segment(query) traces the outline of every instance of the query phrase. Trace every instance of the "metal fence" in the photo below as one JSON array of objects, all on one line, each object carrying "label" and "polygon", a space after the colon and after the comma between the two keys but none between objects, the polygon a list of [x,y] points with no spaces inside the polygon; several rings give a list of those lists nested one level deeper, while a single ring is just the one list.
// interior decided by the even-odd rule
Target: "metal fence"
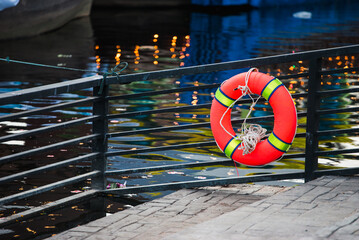
[{"label": "metal fence", "polygon": [[[6,115],[0,116],[0,122],[16,120],[23,117],[40,114],[79,105],[92,104],[92,115],[23,132],[5,135],[0,137],[1,142],[31,137],[46,132],[54,131],[90,123],[92,124],[92,133],[77,138],[54,143],[48,145],[3,156],[0,159],[0,163],[3,164],[79,143],[88,142],[92,148],[91,152],[81,152],[75,157],[29,170],[8,175],[0,178],[0,184],[6,184],[13,181],[38,174],[44,174],[51,170],[83,162],[91,162],[91,171],[25,191],[6,196],[0,199],[0,205],[9,204],[17,200],[40,194],[64,186],[91,179],[91,190],[51,202],[11,216],[0,220],[0,226],[8,225],[18,219],[32,216],[44,211],[55,209],[87,198],[104,194],[119,194],[160,191],[215,185],[303,178],[308,181],[320,176],[330,174],[352,174],[359,173],[359,168],[345,168],[326,170],[318,170],[318,157],[321,156],[359,152],[359,148],[354,148],[324,151],[318,151],[319,137],[325,135],[333,135],[359,132],[359,128],[354,128],[319,131],[320,115],[338,113],[359,111],[359,107],[332,109],[320,109],[321,96],[359,92],[359,87],[324,91],[320,90],[323,76],[359,71],[358,66],[330,69],[322,69],[322,60],[326,58],[359,53],[359,45],[350,46],[265,57],[174,69],[107,77],[106,82],[102,81],[102,76],[95,76],[12,92],[0,94],[0,105],[12,104],[29,100],[35,98],[40,98],[92,88],[93,96],[88,98],[34,109]],[[298,117],[306,117],[306,133],[297,133],[296,138],[306,138],[305,152],[285,154],[284,158],[305,158],[305,171],[274,174],[264,174],[252,176],[243,176],[168,183],[112,189],[106,189],[107,180],[108,176],[163,170],[215,165],[228,163],[233,160],[208,161],[156,166],[143,168],[107,171],[107,158],[113,156],[199,147],[216,146],[214,140],[206,142],[193,142],[186,144],[170,145],[129,150],[108,151],[108,140],[115,137],[198,128],[209,127],[209,120],[204,123],[197,123],[175,126],[167,126],[123,132],[109,132],[108,124],[111,119],[122,117],[131,117],[141,115],[168,112],[178,112],[203,108],[210,109],[211,103],[134,112],[129,112],[118,114],[109,114],[108,110],[112,100],[128,99],[146,95],[160,95],[205,89],[216,89],[220,84],[214,84],[157,91],[152,91],[136,94],[113,96],[108,95],[110,84],[127,84],[132,82],[206,73],[263,66],[271,64],[286,64],[299,61],[308,61],[308,68],[304,72],[279,76],[280,80],[285,81],[289,79],[303,78],[308,80],[308,88],[307,92],[292,94],[293,98],[307,98],[307,111],[298,112]],[[249,119],[250,123],[264,118],[273,120],[273,115],[261,118],[255,117]],[[241,123],[244,119],[235,119],[232,123]],[[239,104],[248,103],[244,98]]]}]

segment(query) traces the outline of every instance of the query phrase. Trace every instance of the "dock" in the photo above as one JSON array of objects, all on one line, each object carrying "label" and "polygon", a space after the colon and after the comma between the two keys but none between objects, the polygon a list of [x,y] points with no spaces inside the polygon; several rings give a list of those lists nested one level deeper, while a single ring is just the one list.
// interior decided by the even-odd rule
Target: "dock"
[{"label": "dock", "polygon": [[325,176],[309,182],[291,187],[285,187],[254,184],[240,184],[180,190],[168,195],[77,227],[48,238],[52,240],[63,239],[79,240],[102,239],[142,239],[188,240],[235,239],[284,239],[304,239],[308,240],[317,239],[354,239],[359,238],[359,176]]}]

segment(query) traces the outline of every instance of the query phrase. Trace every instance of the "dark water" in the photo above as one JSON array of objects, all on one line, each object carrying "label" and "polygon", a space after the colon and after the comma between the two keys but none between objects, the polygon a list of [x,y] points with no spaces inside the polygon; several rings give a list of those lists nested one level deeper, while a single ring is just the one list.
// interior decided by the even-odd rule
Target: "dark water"
[{"label": "dark water", "polygon": [[[238,10],[212,13],[201,9],[93,9],[91,17],[75,20],[58,30],[32,38],[0,42],[0,56],[26,61],[85,69],[107,71],[121,61],[130,63],[125,73],[131,73],[243,59],[331,47],[359,44],[359,3],[355,1],[335,1],[330,4],[303,5],[292,7],[257,9],[243,12]],[[32,67],[0,62],[0,92],[8,92],[83,77],[87,74]],[[108,169],[113,170],[175,163],[224,159],[223,154],[215,147],[110,157]],[[132,185],[233,176],[237,174],[234,166],[214,166],[170,171],[159,171],[133,175],[109,178],[107,182]],[[121,137],[110,139],[110,150],[149,147],[213,140],[211,130],[207,128]],[[127,111],[156,109],[165,107],[206,103],[212,100],[214,90],[115,101],[111,102],[110,113],[119,113]],[[195,111],[152,115],[133,118],[111,119],[110,132],[124,131],[143,128],[205,122],[209,122],[209,109],[200,109]],[[46,218],[29,221],[22,225],[22,229],[14,227],[14,237],[25,239],[73,226],[87,218],[87,204],[54,213]],[[116,95],[171,88],[178,86],[191,86],[223,81],[241,70],[236,70],[176,78],[167,78],[154,81],[143,81],[123,86],[113,85],[110,90],[111,95]],[[43,115],[34,116],[14,122],[1,123],[1,135],[91,115],[91,106],[80,106]],[[3,156],[14,152],[72,138],[91,131],[91,126],[85,125],[80,128],[46,134],[35,138],[0,144]],[[15,193],[88,171],[89,164],[86,163],[51,172],[51,177],[37,176],[1,186],[2,197],[7,193]],[[64,148],[32,159],[19,160],[11,164],[3,164],[0,169],[1,176],[76,156],[78,146]],[[92,95],[90,89],[77,92],[0,107],[0,114],[30,109],[48,104],[55,104]],[[243,166],[237,167],[241,176],[269,172],[299,171],[304,168],[303,159],[284,159],[266,166],[255,168]],[[350,114],[336,114],[324,116],[320,129],[328,129],[358,126],[358,112]],[[16,203],[23,206],[39,204],[72,194],[71,191],[82,190],[89,185],[88,181],[74,186],[70,186],[42,196]],[[320,148],[329,149],[359,147],[358,135],[345,136],[329,136],[321,140]],[[357,72],[324,79],[322,88],[333,89],[359,85]],[[351,154],[343,156],[331,156],[320,159],[321,167],[333,167],[358,166],[358,155]],[[324,99],[322,104],[325,109],[358,105],[357,94],[347,94]],[[285,65],[266,66],[258,70],[275,75],[305,71],[307,63],[298,62]],[[332,68],[338,66],[358,66],[358,56],[343,56],[338,58],[325,59],[325,66]],[[285,82],[291,93],[304,92],[307,84],[305,78]],[[131,204],[162,196],[167,193],[158,192],[135,195]],[[270,114],[270,106],[263,104],[257,106],[252,116],[262,116]],[[108,212],[114,212],[122,209],[126,203],[113,200],[108,202]],[[304,151],[304,139],[295,139],[290,153]],[[306,104],[304,100],[296,99],[297,111],[303,110]],[[298,132],[305,132],[305,119],[300,117]],[[80,148],[85,152],[91,150],[87,144],[81,144]],[[270,121],[261,124],[270,130],[273,125]],[[69,220],[65,217],[72,217],[72,224],[64,224]],[[9,215],[10,211],[3,211],[2,216]],[[247,114],[243,105],[242,116]],[[55,221],[50,225],[45,222]]]}]

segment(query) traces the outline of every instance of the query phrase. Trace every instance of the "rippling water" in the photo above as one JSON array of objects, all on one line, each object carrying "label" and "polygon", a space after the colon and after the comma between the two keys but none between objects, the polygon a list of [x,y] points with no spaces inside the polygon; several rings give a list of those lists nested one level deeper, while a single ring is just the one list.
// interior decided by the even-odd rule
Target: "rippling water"
[{"label": "rippling water", "polygon": [[[359,19],[356,15],[357,4],[348,5],[335,4],[321,8],[313,8],[313,6],[305,6],[298,8],[255,10],[234,14],[212,14],[204,12],[190,12],[188,29],[184,30],[182,34],[175,34],[162,33],[160,28],[154,30],[151,35],[153,43],[138,40],[139,44],[132,47],[134,54],[125,55],[121,60],[135,63],[134,72],[142,71],[141,65],[146,70],[169,68],[175,66],[187,66],[227,61],[331,47],[358,43],[358,32],[356,28]],[[140,158],[142,166],[149,166],[177,161],[185,162],[218,159],[223,158],[223,154],[215,148],[209,147],[202,149],[193,149],[186,151],[172,151],[164,153],[135,155],[111,158],[111,169],[118,169],[138,166]],[[213,139],[209,128],[204,128],[191,131],[160,133],[111,139],[111,149],[122,149],[127,147],[158,146],[185,143],[192,141],[205,141]],[[208,108],[185,113],[161,114],[133,119],[116,119],[111,126],[112,131],[130,130],[145,127],[156,127],[190,123],[208,122],[209,114]],[[158,98],[139,99],[119,102],[120,111],[112,108],[113,113],[130,110],[148,110],[160,107],[182,105],[194,105],[211,101],[214,90],[203,90],[203,91],[184,93]],[[137,92],[149,90],[171,88],[175,85],[183,87],[223,81],[238,72],[233,70],[215,73],[184,77],[177,79],[164,79],[154,82],[143,82],[124,87],[128,92]],[[188,180],[195,178],[207,178],[227,176],[236,174],[234,167],[216,167],[189,169],[178,171],[162,171],[141,176],[133,184],[152,182]],[[239,167],[240,175],[255,174],[265,172],[295,171],[303,168],[303,159],[288,160],[284,159],[261,168]],[[350,114],[338,114],[323,117],[321,129],[341,128],[348,125],[355,126],[357,113]],[[328,149],[328,147],[334,148],[353,147],[357,146],[357,137],[331,137],[322,140],[321,147]],[[343,77],[327,78],[324,89],[344,88],[350,85],[358,85],[356,73]],[[300,62],[279,66],[269,66],[262,69],[276,75],[305,71],[307,63]],[[322,106],[327,108],[340,107],[357,104],[356,94],[338,96],[323,100]],[[356,156],[350,156],[320,159],[320,163],[326,163],[321,167],[356,165]],[[291,93],[304,92],[308,83],[304,79],[285,82]],[[341,62],[349,66],[357,65],[356,57],[349,59],[333,59],[325,61],[325,67],[334,68]],[[258,105],[252,116],[262,116],[269,115],[271,111],[267,104]],[[112,49],[119,45],[123,48],[121,42],[103,37],[104,44],[99,40],[99,50],[103,44],[108,49],[112,42]],[[300,152],[304,150],[304,139],[296,139],[290,152]],[[303,111],[306,106],[305,100],[296,99],[298,111]],[[305,132],[305,119],[301,118],[298,132]],[[271,122],[261,123],[270,130],[272,126]],[[311,18],[299,18],[307,13],[311,13]],[[114,88],[112,95],[124,88],[122,87]],[[241,117],[246,116],[246,111],[242,111]],[[116,19],[115,24],[120,23],[121,19]],[[117,178],[109,181],[119,181]],[[124,44],[123,49],[129,48]]]},{"label": "rippling water", "polygon": [[[359,44],[359,3],[355,1],[335,1],[331,4],[306,5],[291,7],[259,9],[243,12],[238,11],[210,13],[201,9],[94,9],[91,17],[75,20],[58,30],[33,38],[0,42],[0,57],[8,56],[12,59],[92,70],[107,71],[121,61],[130,63],[125,73],[131,73],[243,59],[353,44]],[[8,92],[88,76],[81,73],[54,70],[0,62],[1,77],[0,92]],[[112,157],[108,161],[110,170],[186,162],[224,159],[223,154],[215,147],[205,147],[198,149],[190,149]],[[114,138],[110,139],[110,150],[137,148],[213,140],[210,128],[202,128]],[[223,177],[237,174],[234,166],[214,166],[170,171],[159,171],[127,176],[109,178],[109,183],[120,183],[129,185]],[[208,103],[212,98],[215,89],[194,92],[115,101],[111,101],[110,114],[137,110],[141,111],[174,106]],[[119,118],[110,120],[110,131],[114,132],[145,128],[205,122],[209,122],[209,109],[201,109],[188,112],[169,113],[140,116],[135,118]],[[215,73],[138,82],[122,86],[112,85],[109,94],[116,95],[187,86],[194,86],[222,81],[243,70],[234,70]],[[38,115],[22,119],[17,122],[3,122],[0,129],[1,135],[91,115],[91,106],[79,106],[43,115]],[[34,148],[49,143],[73,138],[91,130],[90,124],[79,128],[56,132],[29,139],[9,142],[0,146],[3,156],[24,149]],[[1,176],[75,156],[76,148],[68,147],[35,159],[18,161],[12,164],[4,164],[0,170]],[[90,89],[16,104],[0,106],[0,114],[32,109],[37,107],[83,98],[92,94]],[[13,192],[29,189],[42,184],[87,171],[87,163],[61,171],[54,171],[50,178],[45,179],[41,176],[7,185],[3,192]],[[240,175],[248,175],[269,172],[295,171],[304,169],[303,159],[285,159],[262,167],[255,168],[243,166],[238,167]],[[323,116],[320,128],[324,130],[358,125],[358,112]],[[358,136],[328,136],[319,142],[322,149],[358,147]],[[325,89],[346,88],[358,84],[358,75],[354,73],[326,78],[322,84]],[[259,69],[277,76],[306,70],[308,63],[298,62],[285,65],[270,65]],[[326,108],[334,108],[358,105],[357,94],[346,94],[324,99],[321,105]],[[321,159],[322,167],[337,166],[358,166],[357,155],[350,154],[343,156],[331,156]],[[348,66],[358,66],[358,56],[325,59],[325,67]],[[303,78],[284,83],[292,93],[304,92],[307,84]],[[259,104],[252,116],[265,116],[272,112],[267,104]],[[291,153],[304,151],[304,139],[295,139]],[[303,99],[296,99],[297,111],[303,110],[307,104]],[[147,200],[164,193],[148,193],[138,197]],[[300,117],[298,132],[305,132],[305,119]],[[270,130],[273,123],[264,121],[260,123]],[[239,106],[242,110],[237,115],[246,116],[245,106]],[[62,189],[59,194],[67,195],[71,189]],[[82,149],[91,151],[85,143]]]}]

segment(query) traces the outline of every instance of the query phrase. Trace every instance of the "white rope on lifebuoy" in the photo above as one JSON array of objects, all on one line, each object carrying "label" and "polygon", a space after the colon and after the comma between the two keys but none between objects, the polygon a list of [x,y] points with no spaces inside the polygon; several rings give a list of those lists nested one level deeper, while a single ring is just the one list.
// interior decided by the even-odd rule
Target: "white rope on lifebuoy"
[{"label": "white rope on lifebuoy", "polygon": [[[252,92],[248,86],[248,82],[250,74],[254,71],[258,71],[258,68],[251,68],[246,74],[245,81],[245,86],[237,85],[239,86],[233,90],[242,90],[242,95],[231,104],[226,110],[223,114],[219,122],[224,131],[234,138],[241,141],[242,143],[239,148],[239,149],[243,150],[243,155],[249,154],[249,153],[253,152],[257,144],[260,140],[266,136],[266,129],[257,124],[245,124],[255,106],[261,96],[259,96],[256,100],[251,96]],[[249,95],[252,101],[249,111],[241,126],[241,133],[235,136],[234,136],[223,126],[222,122],[224,117],[231,108],[245,95]]]}]

